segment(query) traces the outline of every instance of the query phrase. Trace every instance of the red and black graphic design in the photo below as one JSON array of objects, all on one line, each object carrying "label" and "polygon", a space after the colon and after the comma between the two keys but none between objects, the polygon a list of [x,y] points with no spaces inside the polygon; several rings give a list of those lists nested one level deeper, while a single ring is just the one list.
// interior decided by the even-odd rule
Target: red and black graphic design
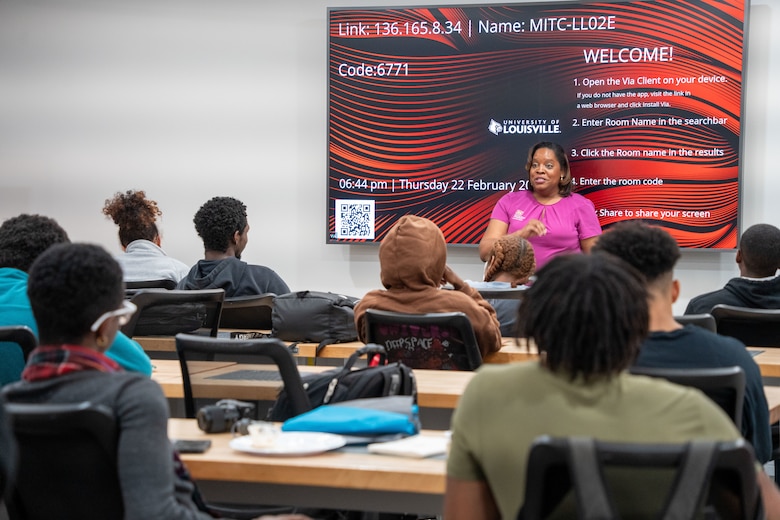
[{"label": "red and black graphic design", "polygon": [[526,189],[528,179],[524,167],[529,147],[539,141],[559,141],[569,152],[576,191],[593,201],[603,228],[622,220],[640,219],[666,227],[684,248],[735,248],[738,226],[745,0],[641,0],[637,1],[365,9],[333,9],[329,11],[328,242],[337,243],[379,241],[400,216],[413,213],[437,222],[450,244],[478,244],[496,202],[504,193]]}]

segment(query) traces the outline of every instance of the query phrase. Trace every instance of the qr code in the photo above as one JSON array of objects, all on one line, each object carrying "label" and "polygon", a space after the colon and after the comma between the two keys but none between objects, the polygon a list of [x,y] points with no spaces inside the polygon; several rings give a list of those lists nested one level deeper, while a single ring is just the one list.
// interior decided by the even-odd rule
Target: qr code
[{"label": "qr code", "polygon": [[336,238],[341,239],[375,239],[375,200],[345,200],[339,199],[335,201],[335,222]]}]

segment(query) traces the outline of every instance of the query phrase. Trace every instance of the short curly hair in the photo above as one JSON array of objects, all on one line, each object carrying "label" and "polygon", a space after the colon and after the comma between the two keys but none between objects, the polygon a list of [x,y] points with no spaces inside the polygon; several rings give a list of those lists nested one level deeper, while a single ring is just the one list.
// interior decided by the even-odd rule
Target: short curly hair
[{"label": "short curly hair", "polygon": [[770,224],[757,224],[748,228],[741,236],[739,246],[744,264],[755,276],[762,277],[774,276],[780,266],[780,229]]},{"label": "short curly hair", "polygon": [[125,247],[134,241],[139,239],[152,241],[160,234],[155,221],[162,213],[158,206],[156,201],[148,200],[144,191],[129,190],[124,193],[117,192],[112,199],[107,199],[102,211],[104,215],[112,219],[115,224],[119,226],[119,237],[121,244]]},{"label": "short curly hair", "polygon": [[6,267],[13,268],[28,272],[33,262],[46,250],[54,244],[66,243],[70,241],[66,232],[54,219],[40,215],[22,214],[4,221],[0,227],[0,267]]},{"label": "short curly hair", "polygon": [[534,249],[526,239],[515,234],[508,234],[495,241],[491,250],[484,276],[485,281],[492,281],[500,273],[505,272],[518,279],[527,279],[533,274],[536,267]]},{"label": "short curly hair", "polygon": [[615,255],[635,268],[644,275],[648,283],[655,283],[663,275],[672,273],[677,262],[681,256],[677,242],[668,232],[659,227],[649,225],[641,221],[625,221],[616,224],[601,235],[592,249],[592,253],[605,253]]},{"label": "short curly hair", "polygon": [[601,377],[612,377],[632,365],[647,334],[649,317],[647,293],[641,274],[618,258],[608,255],[562,255],[554,258],[537,272],[536,282],[525,292],[520,304],[518,318],[518,332],[522,336],[533,340],[544,357],[545,368],[573,380],[581,376],[586,381]]},{"label": "short curly hair", "polygon": [[77,344],[89,331],[93,322],[104,313],[119,308],[125,295],[121,268],[108,252],[99,246],[90,244],[58,244],[48,249],[35,261],[30,269],[27,292],[39,331],[40,345]]},{"label": "short curly hair", "polygon": [[235,232],[243,233],[247,225],[246,206],[240,201],[231,197],[214,197],[202,205],[193,219],[197,233],[202,239],[206,250],[225,252],[228,248],[231,240]]}]

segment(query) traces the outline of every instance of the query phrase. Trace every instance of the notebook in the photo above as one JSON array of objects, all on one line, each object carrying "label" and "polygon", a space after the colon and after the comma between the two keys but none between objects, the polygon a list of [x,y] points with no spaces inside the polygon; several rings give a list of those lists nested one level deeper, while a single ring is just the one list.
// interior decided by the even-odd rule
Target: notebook
[{"label": "notebook", "polygon": [[413,458],[423,458],[445,454],[448,448],[449,440],[448,436],[440,436],[418,435],[420,434],[393,441],[369,444],[367,448],[370,453],[399,456]]}]

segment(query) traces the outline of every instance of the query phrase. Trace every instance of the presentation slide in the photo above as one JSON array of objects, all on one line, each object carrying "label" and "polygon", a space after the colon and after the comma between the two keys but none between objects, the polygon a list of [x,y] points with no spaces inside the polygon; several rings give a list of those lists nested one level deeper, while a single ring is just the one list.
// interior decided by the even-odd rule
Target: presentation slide
[{"label": "presentation slide", "polygon": [[593,201],[602,229],[623,220],[641,220],[667,228],[683,248],[736,249],[740,210],[740,163],[746,0],[642,0],[609,2],[568,2],[389,8],[331,8],[329,12],[327,243],[379,242],[401,215],[415,214],[435,221],[450,244],[478,244],[497,200],[507,192],[528,189],[527,152],[536,141],[560,142],[569,154],[575,191]]}]

